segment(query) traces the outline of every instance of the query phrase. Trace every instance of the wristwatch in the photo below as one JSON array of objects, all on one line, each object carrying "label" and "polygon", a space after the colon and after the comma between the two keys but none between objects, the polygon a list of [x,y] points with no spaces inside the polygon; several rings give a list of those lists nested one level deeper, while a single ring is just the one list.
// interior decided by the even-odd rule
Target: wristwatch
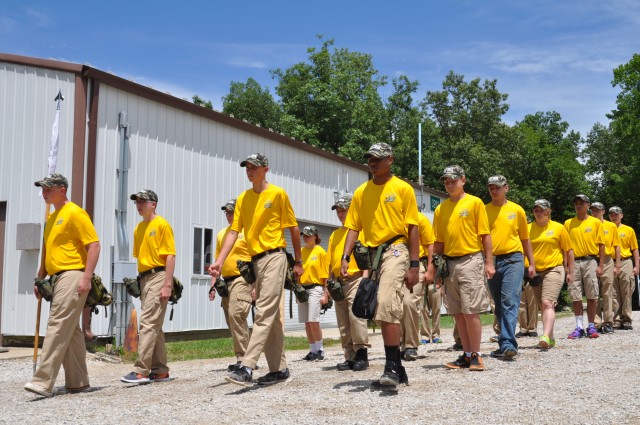
[{"label": "wristwatch", "polygon": [[411,260],[410,263],[410,268],[417,268],[421,265],[420,264],[419,260]]},{"label": "wristwatch", "polygon": [[346,260],[348,263],[350,260],[350,256],[346,254],[345,254],[343,255],[342,255],[341,259],[344,260]]},{"label": "wristwatch", "polygon": [[302,260],[295,260],[294,263],[296,265],[302,265]]}]

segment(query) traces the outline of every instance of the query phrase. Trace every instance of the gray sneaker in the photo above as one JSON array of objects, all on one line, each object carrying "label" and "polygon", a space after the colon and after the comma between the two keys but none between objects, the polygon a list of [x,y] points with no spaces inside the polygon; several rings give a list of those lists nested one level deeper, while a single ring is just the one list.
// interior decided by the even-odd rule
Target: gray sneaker
[{"label": "gray sneaker", "polygon": [[145,383],[151,382],[150,381],[149,377],[147,377],[141,374],[135,372],[131,372],[121,378],[121,381],[127,383],[134,383],[138,384]]},{"label": "gray sneaker", "polygon": [[53,392],[49,391],[43,387],[40,386],[36,384],[30,383],[28,383],[24,385],[24,389],[28,391],[39,395],[48,398],[53,397]]},{"label": "gray sneaker", "polygon": [[248,368],[244,367],[240,367],[240,368],[230,373],[225,379],[227,382],[238,385],[246,387],[252,384],[252,375]]},{"label": "gray sneaker", "polygon": [[417,349],[413,348],[407,348],[404,353],[403,358],[404,360],[409,361],[413,361],[417,359],[418,355]]},{"label": "gray sneaker", "polygon": [[270,385],[275,384],[281,382],[287,381],[290,377],[289,369],[286,368],[282,370],[277,372],[271,372],[263,376],[258,379],[258,384],[263,385]]}]

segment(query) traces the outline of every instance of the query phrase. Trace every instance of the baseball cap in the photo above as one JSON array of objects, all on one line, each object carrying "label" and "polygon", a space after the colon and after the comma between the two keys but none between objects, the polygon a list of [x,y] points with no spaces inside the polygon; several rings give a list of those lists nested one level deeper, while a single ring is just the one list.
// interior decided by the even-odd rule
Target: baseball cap
[{"label": "baseball cap", "polygon": [[221,211],[222,210],[226,212],[234,212],[236,204],[236,199],[231,199],[227,201],[226,204],[221,207]]},{"label": "baseball cap", "polygon": [[320,234],[319,233],[319,231],[316,226],[312,225],[310,225],[304,227],[301,233],[301,235],[311,236]]},{"label": "baseball cap", "polygon": [[598,202],[594,202],[590,205],[590,209],[595,209],[593,208],[600,210],[605,210],[605,206],[602,203]]},{"label": "baseball cap", "polygon": [[46,177],[41,180],[34,182],[35,187],[58,187],[62,186],[68,189],[68,181],[62,174],[54,173]]},{"label": "baseball cap", "polygon": [[265,156],[259,153],[255,153],[251,154],[243,161],[240,164],[241,167],[246,167],[247,163],[250,163],[258,167],[268,167],[269,165],[268,158]]},{"label": "baseball cap", "polygon": [[546,210],[551,208],[550,202],[548,200],[544,199],[536,199],[534,203],[534,207],[536,207],[537,206]]},{"label": "baseball cap", "polygon": [[350,206],[352,199],[352,194],[348,193],[345,193],[339,197],[335,203],[330,209],[334,210],[338,208],[344,209],[348,209]]},{"label": "baseball cap", "polygon": [[465,176],[465,173],[462,167],[458,165],[454,165],[450,166],[447,166],[444,170],[442,175],[439,180],[442,180],[446,178],[457,179]]},{"label": "baseball cap", "polygon": [[372,156],[379,158],[384,158],[393,156],[393,152],[391,146],[386,143],[376,143],[371,146],[368,151],[364,154],[364,158],[367,159]]},{"label": "baseball cap", "polygon": [[573,200],[574,203],[579,199],[585,202],[590,204],[590,200],[586,195],[582,194],[579,194],[575,196]]},{"label": "baseball cap", "polygon": [[618,206],[614,206],[609,209],[609,213],[623,214],[621,213],[623,213],[622,209]]},{"label": "baseball cap", "polygon": [[130,195],[130,199],[133,200],[138,200],[147,201],[158,202],[158,198],[157,194],[153,191],[148,189],[144,189],[142,190],[141,190],[135,194]]},{"label": "baseball cap", "polygon": [[504,176],[500,175],[495,175],[490,177],[489,178],[487,184],[488,185],[502,186],[507,185],[507,180]]}]

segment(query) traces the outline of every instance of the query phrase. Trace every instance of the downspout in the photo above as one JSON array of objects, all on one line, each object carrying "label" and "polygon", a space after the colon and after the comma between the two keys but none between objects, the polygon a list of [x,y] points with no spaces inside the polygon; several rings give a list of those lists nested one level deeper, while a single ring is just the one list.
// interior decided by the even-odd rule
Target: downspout
[{"label": "downspout", "polygon": [[118,126],[120,134],[120,138],[119,161],[117,171],[117,185],[118,189],[117,194],[117,204],[116,215],[118,248],[118,259],[121,261],[128,261],[129,257],[129,240],[126,227],[128,178],[129,158],[129,148],[128,143],[130,132],[130,128],[127,122],[127,115],[125,111],[118,114]]}]

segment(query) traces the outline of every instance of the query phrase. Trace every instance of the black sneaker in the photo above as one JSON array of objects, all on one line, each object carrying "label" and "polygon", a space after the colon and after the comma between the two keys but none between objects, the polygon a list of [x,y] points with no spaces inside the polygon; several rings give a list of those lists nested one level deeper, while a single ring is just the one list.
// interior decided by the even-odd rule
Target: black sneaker
[{"label": "black sneaker", "polygon": [[508,349],[504,350],[504,354],[506,358],[511,359],[516,356],[518,355],[518,351],[514,348],[506,348]]},{"label": "black sneaker", "polygon": [[354,361],[349,360],[345,360],[344,362],[337,364],[336,368],[339,371],[353,370],[354,366]]},{"label": "black sneaker", "polygon": [[521,331],[515,334],[516,339],[517,338],[520,338],[529,336],[530,335],[529,332],[523,332]]},{"label": "black sneaker", "polygon": [[611,325],[605,324],[607,325],[603,325],[602,328],[601,333],[603,334],[607,334],[614,333],[613,327]]},{"label": "black sneaker", "polygon": [[284,368],[286,369],[276,372],[271,372],[263,376],[258,379],[258,384],[263,385],[270,385],[285,381],[290,378],[289,368]]},{"label": "black sneaker", "polygon": [[535,331],[531,331],[533,332],[529,332],[528,336],[531,337],[537,338],[538,337],[538,333]]},{"label": "black sneaker", "polygon": [[244,367],[241,367],[236,370],[230,373],[225,379],[227,382],[246,387],[252,383],[252,375],[248,368]]},{"label": "black sneaker", "polygon": [[304,358],[303,356],[303,360],[308,361],[315,361],[317,358],[317,353],[309,352]]},{"label": "black sneaker", "polygon": [[622,330],[632,330],[633,328],[632,324],[630,322],[626,322],[622,324],[621,327]]},{"label": "black sneaker", "polygon": [[314,361],[324,361],[325,359],[324,355],[324,351],[319,351],[316,355],[316,357]]},{"label": "black sneaker", "polygon": [[413,348],[407,348],[404,352],[402,358],[407,361],[414,361],[417,359],[418,355],[417,349]]},{"label": "black sneaker", "polygon": [[230,372],[231,372],[235,371],[241,367],[241,362],[236,362],[238,363],[228,365],[227,371]]},{"label": "black sneaker", "polygon": [[446,367],[450,369],[460,369],[469,368],[470,366],[471,359],[468,357],[463,352],[455,361],[445,364]]},{"label": "black sneaker", "polygon": [[490,356],[494,358],[505,358],[505,354],[503,350],[499,349],[495,350],[490,352]]},{"label": "black sneaker", "polygon": [[352,369],[355,371],[363,371],[369,368],[368,356],[368,352],[366,348],[360,348],[356,353],[355,360],[354,358]]},{"label": "black sneaker", "polygon": [[398,363],[395,361],[386,360],[384,371],[379,381],[380,385],[389,386],[395,386],[399,385],[400,381],[400,369]]}]

